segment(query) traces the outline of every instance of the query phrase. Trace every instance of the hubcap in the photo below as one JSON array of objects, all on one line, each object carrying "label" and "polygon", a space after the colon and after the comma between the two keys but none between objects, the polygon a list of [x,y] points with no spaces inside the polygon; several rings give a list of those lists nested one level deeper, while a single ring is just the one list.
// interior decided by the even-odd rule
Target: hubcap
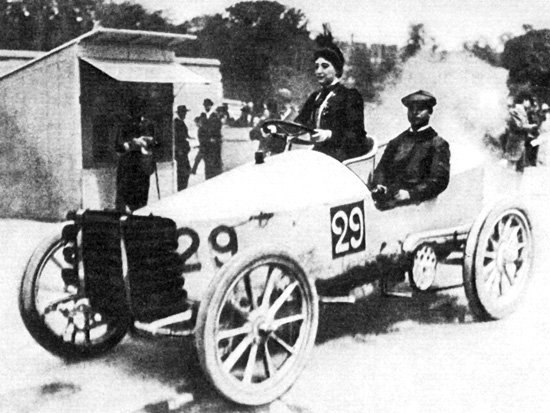
[{"label": "hubcap", "polygon": [[428,245],[423,245],[416,253],[415,255],[412,272],[413,281],[417,288],[424,291],[431,287],[434,281],[436,276],[437,258],[434,249]]}]

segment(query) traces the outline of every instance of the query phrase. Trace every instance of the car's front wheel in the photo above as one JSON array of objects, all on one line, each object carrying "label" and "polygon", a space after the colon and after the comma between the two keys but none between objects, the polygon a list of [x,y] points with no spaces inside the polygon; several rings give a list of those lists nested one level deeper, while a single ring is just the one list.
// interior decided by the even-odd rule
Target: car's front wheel
[{"label": "car's front wheel", "polygon": [[234,402],[250,405],[260,405],[270,402],[285,393],[293,384],[303,369],[315,340],[318,322],[318,301],[315,287],[298,264],[284,252],[273,249],[268,251],[257,249],[238,254],[222,268],[210,285],[208,292],[201,303],[197,319],[196,344],[201,366],[207,377],[223,395]]},{"label": "car's front wheel", "polygon": [[129,328],[130,319],[129,314],[109,314],[93,306],[79,284],[78,279],[65,275],[72,272],[74,264],[67,261],[63,249],[63,241],[59,234],[55,234],[45,240],[36,248],[27,264],[20,287],[19,298],[19,308],[22,319],[31,336],[43,347],[52,353],[65,358],[79,358],[95,356],[109,350],[121,341]]}]

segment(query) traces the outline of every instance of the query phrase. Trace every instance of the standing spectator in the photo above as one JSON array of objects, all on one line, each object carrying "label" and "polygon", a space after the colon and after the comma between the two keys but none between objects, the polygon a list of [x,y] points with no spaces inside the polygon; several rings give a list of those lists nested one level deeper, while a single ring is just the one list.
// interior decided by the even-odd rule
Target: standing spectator
[{"label": "standing spectator", "polygon": [[221,145],[222,141],[221,128],[221,122],[217,115],[213,109],[213,101],[207,98],[203,103],[205,111],[200,115],[199,122],[198,136],[200,147],[200,151],[205,163],[205,178],[209,179],[222,173]]},{"label": "standing spectator", "polygon": [[539,136],[531,143],[538,145],[539,149],[538,154],[538,165],[546,166],[550,166],[550,106],[544,102],[541,106],[542,122],[539,128]]},{"label": "standing spectator", "polygon": [[241,113],[239,117],[233,124],[233,126],[238,127],[244,127],[248,126],[248,121],[249,109],[247,105],[243,103],[241,110],[240,108]]},{"label": "standing spectator", "polygon": [[141,115],[140,106],[133,106],[130,110],[130,115],[123,125],[115,143],[115,149],[120,156],[117,169],[116,192],[116,209],[122,212],[129,213],[147,204],[150,181],[150,175],[156,170],[152,150],[158,145],[154,138],[154,128],[152,122]]},{"label": "standing spectator", "polygon": [[515,105],[509,111],[507,121],[507,134],[505,154],[506,158],[510,163],[515,164],[516,170],[523,171],[527,163],[525,151],[526,145],[530,134],[539,126],[535,123],[530,123],[527,113],[527,109],[531,106],[530,96],[525,93],[520,93],[514,99]]},{"label": "standing spectator", "polygon": [[191,169],[189,159],[190,145],[188,140],[190,139],[187,126],[185,123],[185,119],[186,115],[189,110],[184,104],[177,107],[177,115],[174,121],[175,149],[175,157],[177,164],[177,190],[180,191],[187,188]]},{"label": "standing spectator", "polygon": [[526,166],[537,166],[537,157],[539,149],[538,145],[532,143],[538,137],[539,133],[539,127],[542,120],[542,116],[538,102],[536,99],[531,99],[529,103],[528,107],[526,107],[527,117],[530,124],[535,124],[538,126],[530,131],[528,133],[527,139],[525,143],[525,150]]}]

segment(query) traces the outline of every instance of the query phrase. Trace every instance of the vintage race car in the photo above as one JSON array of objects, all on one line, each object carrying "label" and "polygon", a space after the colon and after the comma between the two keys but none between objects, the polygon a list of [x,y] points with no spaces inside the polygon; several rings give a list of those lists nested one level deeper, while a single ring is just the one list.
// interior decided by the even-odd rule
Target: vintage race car
[{"label": "vintage race car", "polygon": [[376,209],[366,184],[376,162],[377,147],[360,157],[341,163],[319,152],[293,149],[305,145],[302,128],[292,123],[273,122],[277,136],[288,139],[289,151],[238,167],[218,177],[164,199],[129,215],[111,211],[79,211],[70,213],[62,230],[44,241],[29,259],[20,288],[20,311],[26,327],[38,343],[51,352],[65,358],[91,357],[113,348],[129,331],[172,336],[194,335],[198,356],[204,373],[222,395],[238,403],[253,405],[268,403],[288,391],[303,369],[316,337],[319,303],[349,299],[349,291],[361,284],[378,282],[384,264],[408,273],[411,286],[418,291],[432,291],[439,263],[451,254],[458,255],[463,267],[463,282],[472,312],[479,320],[500,319],[517,307],[530,277],[534,250],[531,224],[527,210],[516,201],[515,190],[521,185],[521,174],[499,167],[477,167],[452,174],[448,189],[436,199],[383,211]]}]

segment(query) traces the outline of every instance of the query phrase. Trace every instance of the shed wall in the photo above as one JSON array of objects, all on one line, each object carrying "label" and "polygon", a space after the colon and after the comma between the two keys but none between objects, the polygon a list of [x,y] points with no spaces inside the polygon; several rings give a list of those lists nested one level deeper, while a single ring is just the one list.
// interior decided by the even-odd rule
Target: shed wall
[{"label": "shed wall", "polygon": [[22,217],[48,219],[62,219],[68,210],[81,207],[81,181],[82,157],[80,133],[80,117],[77,61],[74,47],[69,47],[51,55],[31,65],[0,80],[0,215],[10,217]]}]

